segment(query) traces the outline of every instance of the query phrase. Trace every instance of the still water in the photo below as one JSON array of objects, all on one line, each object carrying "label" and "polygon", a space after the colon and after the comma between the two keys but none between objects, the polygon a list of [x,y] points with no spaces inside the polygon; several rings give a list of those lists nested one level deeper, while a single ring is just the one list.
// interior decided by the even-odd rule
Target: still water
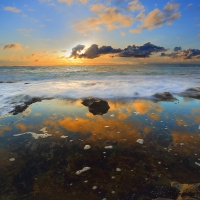
[{"label": "still water", "polygon": [[[22,113],[5,117],[0,120],[0,195],[1,199],[14,199],[64,200],[117,199],[121,200],[140,199],[157,199],[162,198],[175,199],[179,197],[183,199],[184,195],[196,199],[200,197],[200,152],[199,146],[200,142],[200,101],[195,99],[177,97],[179,101],[171,102],[156,102],[144,99],[108,100],[109,108],[103,115],[94,115],[83,105],[81,100],[72,100],[60,99],[46,100],[32,104]],[[184,184],[190,184],[185,186],[197,186],[192,193],[181,193]]]}]

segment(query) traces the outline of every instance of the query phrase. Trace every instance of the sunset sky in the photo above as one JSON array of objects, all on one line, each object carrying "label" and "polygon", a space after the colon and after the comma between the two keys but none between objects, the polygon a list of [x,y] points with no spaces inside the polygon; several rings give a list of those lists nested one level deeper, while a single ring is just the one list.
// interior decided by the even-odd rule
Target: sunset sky
[{"label": "sunset sky", "polygon": [[30,1],[26,0],[1,0],[0,10],[0,66],[14,65],[18,66],[41,65],[88,65],[121,64],[156,63],[170,63],[174,62],[193,63],[200,63],[200,0],[194,0],[118,0],[34,0]]}]

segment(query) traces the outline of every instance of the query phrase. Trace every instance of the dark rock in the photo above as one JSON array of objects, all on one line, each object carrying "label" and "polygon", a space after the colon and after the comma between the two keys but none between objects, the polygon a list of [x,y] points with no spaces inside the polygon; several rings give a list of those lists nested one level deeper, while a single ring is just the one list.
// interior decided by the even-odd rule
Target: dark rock
[{"label": "dark rock", "polygon": [[95,101],[97,101],[101,99],[93,98],[87,98],[83,100],[82,103],[83,105],[88,107],[89,105]]},{"label": "dark rock", "polygon": [[86,98],[88,99],[84,99],[82,103],[84,105],[88,107],[90,112],[94,115],[102,115],[108,112],[109,108],[110,108],[107,101],[101,99],[93,98]]},{"label": "dark rock", "polygon": [[18,81],[0,81],[0,83],[16,83]]},{"label": "dark rock", "polygon": [[37,97],[33,97],[32,99],[26,102],[25,101],[23,105],[18,105],[14,108],[15,109],[10,112],[11,114],[12,112],[14,116],[15,115],[24,111],[25,111],[28,106],[32,104],[37,102],[41,102],[43,100],[41,98]]},{"label": "dark rock", "polygon": [[194,88],[190,88],[186,90],[185,91],[180,93],[179,95],[184,97],[188,97],[198,99],[200,99],[200,87],[196,87]]},{"label": "dark rock", "polygon": [[152,96],[159,100],[162,101],[173,101],[178,100],[169,92],[165,92],[161,93],[157,93]]},{"label": "dark rock", "polygon": [[31,84],[27,82],[25,83],[23,84]]}]

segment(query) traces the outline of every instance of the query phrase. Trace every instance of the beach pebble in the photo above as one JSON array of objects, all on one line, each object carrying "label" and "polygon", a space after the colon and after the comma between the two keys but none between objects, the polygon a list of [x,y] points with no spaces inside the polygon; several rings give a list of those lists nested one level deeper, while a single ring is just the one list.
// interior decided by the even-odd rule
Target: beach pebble
[{"label": "beach pebble", "polygon": [[83,181],[86,183],[88,183],[88,180]]},{"label": "beach pebble", "polygon": [[92,147],[89,145],[85,145],[84,150],[90,149]]},{"label": "beach pebble", "polygon": [[111,114],[110,117],[114,117],[114,114]]},{"label": "beach pebble", "polygon": [[119,134],[121,132],[116,132]]},{"label": "beach pebble", "polygon": [[200,124],[198,128],[199,130],[200,128]]},{"label": "beach pebble", "polygon": [[183,144],[185,143],[180,143],[181,146],[185,145]]},{"label": "beach pebble", "polygon": [[113,176],[110,178],[115,179],[115,177]]},{"label": "beach pebble", "polygon": [[11,161],[11,162],[15,161],[15,158],[10,158],[9,161]]},{"label": "beach pebble", "polygon": [[108,149],[112,149],[113,147],[111,144],[110,146],[106,146],[103,148]]},{"label": "beach pebble", "polygon": [[62,135],[61,138],[67,138],[69,136]]},{"label": "beach pebble", "polygon": [[109,128],[111,126],[104,126],[105,128]]},{"label": "beach pebble", "polygon": [[91,189],[96,190],[97,188],[97,186],[93,186],[93,188]]},{"label": "beach pebble", "polygon": [[136,142],[140,144],[143,144],[144,140],[142,139],[138,139]]},{"label": "beach pebble", "polygon": [[116,171],[120,172],[122,170],[120,168],[116,168]]},{"label": "beach pebble", "polygon": [[105,198],[101,199],[104,200],[108,200]]},{"label": "beach pebble", "polygon": [[116,191],[112,191],[112,194],[116,193],[114,192]]},{"label": "beach pebble", "polygon": [[76,173],[76,175],[80,175],[82,173],[91,169],[90,167],[85,167],[81,170],[78,170]]},{"label": "beach pebble", "polygon": [[200,167],[200,163],[195,162],[196,165]]}]

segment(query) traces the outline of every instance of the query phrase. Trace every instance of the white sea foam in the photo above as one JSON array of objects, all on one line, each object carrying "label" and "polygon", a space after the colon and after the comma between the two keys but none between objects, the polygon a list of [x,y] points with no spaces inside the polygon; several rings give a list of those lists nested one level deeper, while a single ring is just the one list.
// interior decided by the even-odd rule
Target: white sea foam
[{"label": "white sea foam", "polygon": [[[149,75],[150,70],[148,69],[142,71],[136,72],[130,67],[123,70],[123,67],[115,69],[111,67],[107,67],[107,73],[104,66],[102,70],[95,68],[80,68],[61,68],[63,70],[49,68],[51,69],[36,68],[37,70],[31,70],[28,68],[20,68],[20,70],[15,72],[15,77],[13,74],[9,77],[7,73],[14,73],[5,70],[3,74],[0,74],[0,80],[4,81],[9,79],[11,81],[22,80],[14,83],[1,83],[0,86],[0,116],[6,114],[12,110],[16,105],[23,104],[23,102],[27,101],[33,97],[38,97],[47,98],[51,97],[56,98],[70,98],[77,99],[94,96],[92,97],[96,97],[109,99],[110,98],[124,98],[145,97],[149,97],[158,92],[162,92],[167,91],[173,94],[182,92],[186,89],[200,85],[200,80],[196,71],[193,74],[185,75],[180,74],[176,75],[169,74],[170,70],[167,75],[161,74],[157,75],[154,68],[154,73]],[[28,82],[29,84],[24,84]]]}]

